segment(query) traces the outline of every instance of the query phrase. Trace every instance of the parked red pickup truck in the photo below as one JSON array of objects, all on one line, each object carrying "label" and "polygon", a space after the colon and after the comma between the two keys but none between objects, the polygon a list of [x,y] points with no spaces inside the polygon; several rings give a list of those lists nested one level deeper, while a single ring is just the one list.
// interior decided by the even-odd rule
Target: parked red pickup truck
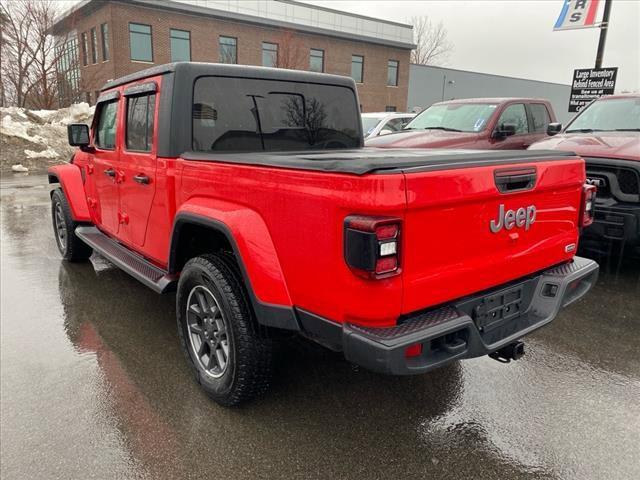
[{"label": "parked red pickup truck", "polygon": [[382,148],[440,148],[473,149],[526,149],[529,145],[546,137],[548,124],[557,121],[551,104],[547,100],[526,98],[478,98],[476,99],[461,99],[435,103],[416,116],[402,131],[366,140],[365,145]]},{"label": "parked red pickup truck", "polygon": [[580,229],[591,222],[592,186],[585,185],[584,161],[570,152],[458,152],[364,149],[356,88],[352,79],[322,74],[230,65],[175,63],[150,69],[106,83],[99,98],[92,126],[70,125],[69,143],[81,147],[69,164],[51,167],[53,223],[58,246],[65,260],[84,260],[96,251],[158,293],[177,290],[177,318],[182,347],[199,383],[219,404],[233,405],[263,392],[269,383],[274,343],[281,331],[296,332],[344,354],[348,360],[373,370],[393,374],[422,373],[455,360],[488,354],[507,361],[523,354],[521,337],[553,320],[560,309],[584,295],[597,278],[597,263],[574,256]]},{"label": "parked red pickup truck", "polygon": [[586,230],[581,240],[583,246],[601,253],[609,253],[613,245],[615,251],[640,255],[640,95],[636,94],[604,96],[585,107],[563,130],[561,124],[556,123],[549,125],[549,134],[554,136],[531,146],[531,150],[549,149],[575,152],[585,158],[588,181],[598,187],[594,210],[595,218],[593,227]]}]

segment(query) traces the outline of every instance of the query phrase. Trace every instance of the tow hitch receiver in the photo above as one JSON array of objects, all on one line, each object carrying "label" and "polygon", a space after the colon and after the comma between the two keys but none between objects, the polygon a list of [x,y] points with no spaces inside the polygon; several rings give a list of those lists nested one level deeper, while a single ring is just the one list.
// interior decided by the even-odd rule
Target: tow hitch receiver
[{"label": "tow hitch receiver", "polygon": [[525,352],[524,347],[524,343],[520,341],[516,341],[496,351],[489,354],[489,358],[490,357],[502,363],[508,363],[512,360],[517,360],[524,356]]}]

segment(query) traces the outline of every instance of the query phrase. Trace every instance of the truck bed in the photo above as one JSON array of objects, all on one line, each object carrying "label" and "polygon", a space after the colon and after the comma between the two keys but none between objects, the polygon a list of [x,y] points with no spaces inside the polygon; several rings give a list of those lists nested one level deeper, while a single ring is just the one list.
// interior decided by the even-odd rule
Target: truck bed
[{"label": "truck bed", "polygon": [[181,157],[187,160],[249,165],[331,172],[359,175],[382,173],[386,174],[410,171],[432,171],[481,166],[542,162],[570,157],[576,157],[574,153],[548,150],[528,151],[449,150],[429,149],[381,149],[366,147],[361,149],[288,152],[260,152],[228,153],[186,152]]}]

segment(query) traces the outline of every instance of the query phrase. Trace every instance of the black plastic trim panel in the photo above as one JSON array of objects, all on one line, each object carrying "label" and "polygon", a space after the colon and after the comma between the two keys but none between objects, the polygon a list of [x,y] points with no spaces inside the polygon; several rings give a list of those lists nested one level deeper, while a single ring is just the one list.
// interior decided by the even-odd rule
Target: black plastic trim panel
[{"label": "black plastic trim panel", "polygon": [[156,81],[151,81],[153,82],[148,82],[134,85],[125,89],[124,92],[124,96],[129,96],[140,95],[146,93],[152,93],[157,92],[158,87]]}]

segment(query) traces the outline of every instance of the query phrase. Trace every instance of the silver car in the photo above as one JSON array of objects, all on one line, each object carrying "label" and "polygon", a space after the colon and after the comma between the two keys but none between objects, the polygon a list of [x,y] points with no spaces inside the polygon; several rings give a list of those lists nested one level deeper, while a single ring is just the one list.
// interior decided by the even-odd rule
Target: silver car
[{"label": "silver car", "polygon": [[377,113],[365,113],[361,114],[362,123],[364,138],[366,139],[381,135],[387,134],[402,130],[415,115],[414,113],[381,112]]}]

